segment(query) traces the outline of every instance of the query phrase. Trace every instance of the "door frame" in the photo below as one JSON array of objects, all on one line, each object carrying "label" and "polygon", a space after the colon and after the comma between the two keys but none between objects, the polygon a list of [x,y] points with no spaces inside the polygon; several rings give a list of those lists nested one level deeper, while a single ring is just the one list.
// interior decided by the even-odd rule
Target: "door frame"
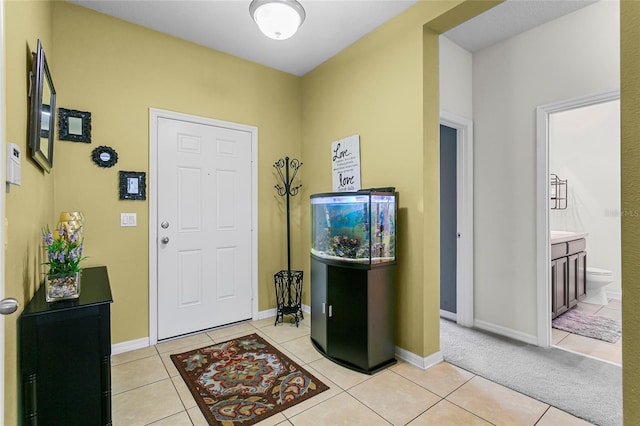
[{"label": "door frame", "polygon": [[470,327],[474,326],[474,284],[473,217],[473,121],[446,111],[440,111],[440,124],[457,130],[457,159],[456,163],[457,173],[457,225],[460,236],[457,241],[456,286],[456,321],[459,325]]},{"label": "door frame", "polygon": [[248,132],[251,134],[251,255],[251,289],[252,318],[256,320],[258,313],[258,197],[257,159],[258,127],[165,110],[149,108],[149,189],[148,193],[149,203],[149,345],[155,345],[158,341],[158,298],[157,249],[158,232],[157,228],[158,190],[158,140],[157,125],[160,118],[172,119]]},{"label": "door frame", "polygon": [[[6,136],[5,121],[5,59],[4,50],[4,0],[0,0],[0,135]],[[4,381],[5,371],[4,367],[5,363],[4,322],[5,324],[4,316],[0,314],[0,365],[3,366],[0,376],[0,422],[4,423],[4,396],[5,392]],[[4,255],[5,249],[5,243],[4,226],[0,224],[0,241],[2,245],[0,252],[0,300],[4,298],[5,292],[5,259]],[[3,149],[0,149],[0,175],[4,176],[6,172],[5,153],[5,148],[6,141],[2,145]],[[0,216],[4,222],[5,214],[5,198],[3,195],[0,199]]]},{"label": "door frame", "polygon": [[555,113],[607,102],[620,99],[620,90],[618,89],[543,105],[536,108],[536,149],[537,153],[536,178],[536,210],[537,296],[537,345],[544,348],[550,347],[552,334],[551,329],[551,285],[550,278],[551,258],[549,212],[549,116]]}]

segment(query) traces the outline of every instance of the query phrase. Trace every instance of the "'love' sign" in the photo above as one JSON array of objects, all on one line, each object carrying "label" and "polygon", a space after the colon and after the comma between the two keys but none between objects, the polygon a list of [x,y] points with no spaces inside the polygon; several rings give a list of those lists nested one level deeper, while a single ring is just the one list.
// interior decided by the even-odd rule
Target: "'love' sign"
[{"label": "'love' sign", "polygon": [[331,149],[332,164],[333,184],[333,192],[349,192],[361,189],[360,176],[360,162],[359,135],[354,135],[341,140],[332,142]]}]

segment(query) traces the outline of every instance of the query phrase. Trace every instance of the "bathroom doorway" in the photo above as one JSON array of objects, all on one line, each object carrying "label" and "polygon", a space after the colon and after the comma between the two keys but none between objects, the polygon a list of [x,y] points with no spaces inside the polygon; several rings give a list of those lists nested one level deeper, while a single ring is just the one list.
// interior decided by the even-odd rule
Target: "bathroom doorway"
[{"label": "bathroom doorway", "polygon": [[[620,321],[621,269],[620,219],[624,212],[620,211],[620,115],[619,92],[615,91],[545,106],[538,108],[538,220],[539,286],[538,293],[539,307],[538,326],[544,341],[539,342],[541,346],[554,346],[621,364],[621,342],[609,343],[552,328],[549,313],[551,309],[550,278],[551,274],[550,231],[561,231],[586,234],[587,280],[594,269],[611,272],[612,283],[606,286],[607,305],[579,302],[574,309],[581,314],[602,317]],[[554,187],[550,183],[550,175],[567,182],[564,202],[559,203],[554,199]],[[597,290],[587,288],[587,296],[590,300]]]}]

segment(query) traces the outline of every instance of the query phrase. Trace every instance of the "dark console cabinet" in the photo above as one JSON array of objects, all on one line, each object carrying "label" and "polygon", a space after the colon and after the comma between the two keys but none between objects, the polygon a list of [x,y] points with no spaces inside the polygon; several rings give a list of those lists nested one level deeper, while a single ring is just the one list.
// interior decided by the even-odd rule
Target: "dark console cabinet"
[{"label": "dark console cabinet", "polygon": [[20,414],[24,425],[84,425],[111,425],[111,375],[110,364],[111,348],[110,325],[110,305],[112,298],[106,267],[93,267],[82,270],[80,298],[73,300],[67,300],[50,303],[45,302],[44,285],[40,287],[19,317],[19,361],[22,410]]}]

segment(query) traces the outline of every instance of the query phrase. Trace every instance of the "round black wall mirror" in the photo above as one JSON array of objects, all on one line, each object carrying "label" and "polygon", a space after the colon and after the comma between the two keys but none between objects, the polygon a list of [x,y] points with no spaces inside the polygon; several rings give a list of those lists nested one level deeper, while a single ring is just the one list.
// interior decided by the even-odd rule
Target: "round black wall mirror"
[{"label": "round black wall mirror", "polygon": [[99,146],[92,151],[92,159],[98,166],[107,168],[112,166],[116,164],[118,159],[118,155],[115,150],[110,147],[106,146]]}]

